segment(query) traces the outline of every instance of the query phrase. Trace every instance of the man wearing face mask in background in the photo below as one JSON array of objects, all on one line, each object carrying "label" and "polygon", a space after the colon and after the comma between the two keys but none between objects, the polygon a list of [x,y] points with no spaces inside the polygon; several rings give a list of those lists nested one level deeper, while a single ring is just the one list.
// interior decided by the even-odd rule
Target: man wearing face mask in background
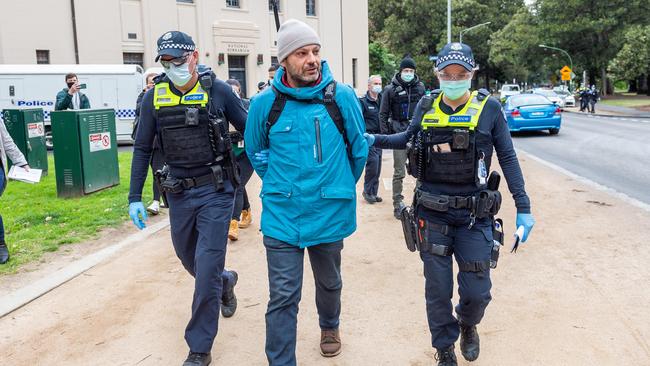
[{"label": "man wearing face mask in background", "polygon": [[[380,124],[383,133],[388,134],[395,134],[405,131],[409,123],[413,116],[413,112],[417,103],[425,93],[425,87],[416,74],[416,66],[415,62],[412,58],[407,56],[400,62],[400,70],[394,77],[389,85],[383,90],[379,116]],[[399,214],[404,206],[402,193],[403,187],[403,180],[405,176],[405,165],[407,158],[406,150],[402,149],[393,149],[394,169],[392,188],[393,192],[392,196],[394,211],[394,216],[399,220]]]},{"label": "man wearing face mask in background", "polygon": [[[410,139],[409,158],[409,173],[418,179],[413,208],[406,209],[401,213],[409,250],[419,250],[424,266],[426,306],[429,326],[439,366],[457,366],[454,344],[460,335],[460,346],[463,357],[470,362],[479,357],[479,338],[476,326],[481,320],[491,297],[490,267],[497,264],[492,254],[500,248],[493,240],[503,241],[503,231],[499,232],[500,223],[494,219],[501,202],[497,176],[488,174],[494,149],[517,207],[516,226],[523,231],[521,241],[525,243],[534,224],[522,174],[512,142],[504,113],[498,100],[490,97],[488,90],[470,91],[475,65],[471,47],[460,43],[449,43],[441,50],[436,61],[436,72],[441,88],[419,102],[414,114],[413,120],[406,131],[395,135],[365,135],[369,144],[383,148],[404,149]],[[455,308],[456,318],[452,313],[453,271],[451,258],[452,253],[458,264],[459,303]]]},{"label": "man wearing face mask in background", "polygon": [[65,76],[67,87],[57,93],[55,107],[56,111],[71,109],[77,110],[82,109],[91,109],[88,97],[84,94],[80,92],[81,88],[81,84],[79,84],[77,75],[73,73],[70,73]]},{"label": "man wearing face mask in background", "polygon": [[[366,125],[366,132],[372,134],[377,134],[381,133],[379,121],[379,110],[381,101],[382,83],[381,75],[372,75],[368,80],[368,90],[365,96],[360,99],[363,114]],[[381,148],[374,147],[370,147],[365,169],[363,197],[368,203],[372,204],[384,201],[378,195],[379,179],[381,171],[382,153]]]},{"label": "man wearing face mask in background", "polygon": [[201,70],[198,64],[199,54],[191,37],[182,32],[170,31],[158,38],[156,62],[160,60],[165,73],[155,79],[155,86],[144,94],[133,153],[129,199],[129,214],[137,228],[144,229],[147,216],[141,198],[153,147],[154,137],[158,137],[163,156],[168,169],[159,179],[161,189],[168,202],[172,241],[177,255],[184,267],[195,279],[195,284],[191,318],[185,330],[185,336],[190,352],[183,366],[205,366],[210,364],[212,346],[217,333],[220,304],[223,317],[233,316],[237,304],[234,292],[237,276],[236,272],[224,270],[228,228],[233,209],[234,195],[239,179],[228,137],[228,121],[238,130],[243,133],[247,114],[239,98],[225,82],[218,80],[211,70]]}]

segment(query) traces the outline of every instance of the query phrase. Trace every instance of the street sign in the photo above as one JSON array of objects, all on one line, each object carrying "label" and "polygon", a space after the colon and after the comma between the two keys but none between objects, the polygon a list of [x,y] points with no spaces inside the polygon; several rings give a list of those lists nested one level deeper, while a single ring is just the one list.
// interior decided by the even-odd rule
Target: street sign
[{"label": "street sign", "polygon": [[567,66],[566,65],[560,70],[561,76],[561,80],[564,81],[570,81],[571,79],[572,70]]}]

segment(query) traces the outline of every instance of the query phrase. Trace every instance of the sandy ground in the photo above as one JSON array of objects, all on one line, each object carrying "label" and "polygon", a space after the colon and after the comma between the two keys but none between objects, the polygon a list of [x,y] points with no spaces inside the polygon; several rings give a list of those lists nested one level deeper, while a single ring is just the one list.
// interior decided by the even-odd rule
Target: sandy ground
[{"label": "sandy ground", "polygon": [[[498,269],[493,272],[493,300],[480,327],[482,354],[472,365],[650,365],[649,273],[650,247],[646,244],[644,224],[650,222],[649,213],[577,182],[522,156],[523,166],[537,224],[528,242],[516,255],[503,251]],[[182,333],[189,315],[193,282],[173,254],[168,229],[157,234],[0,320],[1,365],[180,365],[187,352]],[[314,302],[314,286],[307,258],[302,304],[299,320],[297,359],[303,365],[435,365],[425,313],[423,268],[418,256],[405,250],[399,223],[392,216],[390,193],[391,154],[387,150],[384,160],[385,185],[379,190],[385,201],[372,207],[361,200],[359,184],[358,231],[346,241],[343,257],[343,311],[341,317],[343,353],[334,359],[323,359],[318,352],[319,332]],[[264,315],[268,293],[265,258],[256,214],[254,226],[242,232],[240,240],[230,246],[226,266],[240,272],[238,290],[239,308],[234,318],[222,319],[213,352],[214,365],[264,365]],[[509,236],[513,231],[515,212],[509,194],[501,212]],[[250,183],[249,197],[257,195],[260,184],[257,179]],[[254,213],[260,213],[259,200],[252,200]]]}]

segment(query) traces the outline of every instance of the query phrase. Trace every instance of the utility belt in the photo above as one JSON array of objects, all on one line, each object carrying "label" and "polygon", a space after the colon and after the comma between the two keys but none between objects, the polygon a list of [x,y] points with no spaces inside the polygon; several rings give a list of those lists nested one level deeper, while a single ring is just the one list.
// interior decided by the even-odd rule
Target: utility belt
[{"label": "utility belt", "polygon": [[207,185],[212,184],[219,193],[225,190],[225,184],[226,180],[230,179],[232,184],[236,186],[239,184],[237,180],[238,176],[238,172],[233,172],[231,167],[225,167],[221,165],[214,165],[210,167],[211,171],[210,173],[197,177],[179,178],[173,176],[169,173],[169,169],[167,165],[154,173],[155,181],[166,204],[167,204],[167,193],[172,193],[176,194],[188,189],[201,187]]},{"label": "utility belt", "polygon": [[417,209],[419,205],[431,210],[444,213],[450,209],[469,209],[471,220],[469,230],[473,225],[476,218],[492,218],[493,238],[491,257],[490,261],[479,261],[463,263],[459,263],[459,270],[465,272],[480,272],[497,266],[500,246],[503,245],[503,220],[493,218],[499,210],[501,202],[501,196],[498,190],[500,179],[499,173],[493,172],[490,177],[487,189],[470,196],[451,196],[431,194],[418,189],[415,194],[413,206],[402,209],[400,215],[406,242],[407,249],[413,252],[417,250],[440,256],[451,256],[453,252],[453,246],[430,242],[430,232],[437,232],[448,237],[455,237],[457,227],[434,223],[417,217]]}]

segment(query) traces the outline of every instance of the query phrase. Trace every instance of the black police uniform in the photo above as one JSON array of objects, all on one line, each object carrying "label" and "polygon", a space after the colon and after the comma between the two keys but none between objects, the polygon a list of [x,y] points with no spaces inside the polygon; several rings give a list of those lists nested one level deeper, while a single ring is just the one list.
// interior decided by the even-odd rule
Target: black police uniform
[{"label": "black police uniform", "polygon": [[[491,217],[471,219],[471,209],[462,208],[467,202],[466,197],[474,196],[484,188],[479,186],[471,179],[459,183],[439,182],[430,182],[418,177],[416,195],[423,192],[443,201],[445,195],[449,204],[434,210],[417,203],[416,217],[426,230],[418,231],[430,243],[435,243],[449,248],[459,265],[458,282],[460,299],[455,309],[458,319],[452,315],[453,274],[451,254],[443,255],[433,254],[433,247],[429,251],[421,250],[420,255],[424,265],[426,306],[433,347],[440,350],[450,347],[459,338],[459,321],[470,326],[480,323],[491,297],[490,292],[491,286],[489,265],[493,243],[493,221]],[[504,113],[498,100],[490,97],[481,112],[475,134],[476,151],[483,152],[487,171],[489,171],[493,150],[496,150],[499,161],[519,213],[530,213],[530,202],[524,188],[524,181],[512,142]],[[431,107],[420,105],[432,102],[428,96],[418,103],[411,123],[406,131],[395,135],[375,135],[375,146],[392,149],[405,149],[409,141],[420,133],[422,117]],[[449,116],[465,107],[461,106],[454,110],[442,101],[439,108]],[[453,169],[463,163],[449,161],[452,173],[467,176],[466,172]],[[455,151],[449,158],[461,155]],[[410,165],[410,173],[416,167]]]},{"label": "black police uniform", "polygon": [[[210,87],[203,88],[208,95],[207,108],[200,108],[197,114],[188,117],[186,105],[156,111],[154,104],[154,88],[146,92],[143,98],[139,124],[134,145],[129,202],[141,201],[142,188],[145,181],[153,146],[154,138],[158,136],[169,171],[171,181],[182,181],[181,188],[175,193],[167,191],[172,240],[177,255],[185,268],[195,279],[195,288],[192,306],[192,315],[185,332],[185,339],[192,353],[209,353],[218,330],[219,309],[223,290],[234,280],[224,268],[228,229],[233,207],[235,189],[232,182],[233,172],[228,169],[226,160],[220,164],[214,162],[218,156],[212,148],[209,133],[192,133],[194,127],[205,128],[209,114],[213,116],[221,114],[238,130],[243,132],[247,115],[240,100],[226,83],[217,79],[210,70],[201,74],[201,78],[208,75]],[[156,83],[169,82],[169,90],[178,97],[184,96],[164,75],[156,79]]]},{"label": "black police uniform", "polygon": [[[425,86],[419,79],[417,75],[409,82],[402,81],[399,71],[391,81],[391,84],[385,87],[382,93],[382,98],[379,116],[382,133],[389,134],[399,133],[405,130],[413,116],[413,112],[418,102],[425,93]],[[402,190],[403,180],[405,176],[405,170],[406,152],[402,149],[393,151],[394,163],[393,186],[392,184],[393,196],[393,204],[396,209],[399,208],[403,200]]]},{"label": "black police uniform", "polygon": [[[377,147],[371,146],[368,153],[368,158],[366,163],[364,181],[364,193],[373,198],[378,195],[379,179],[381,172],[382,149]],[[370,95],[368,91],[360,100],[364,119],[366,126],[366,132],[372,134],[377,134],[381,133],[381,129],[379,121],[379,113],[381,98],[381,92],[374,100]]]}]

